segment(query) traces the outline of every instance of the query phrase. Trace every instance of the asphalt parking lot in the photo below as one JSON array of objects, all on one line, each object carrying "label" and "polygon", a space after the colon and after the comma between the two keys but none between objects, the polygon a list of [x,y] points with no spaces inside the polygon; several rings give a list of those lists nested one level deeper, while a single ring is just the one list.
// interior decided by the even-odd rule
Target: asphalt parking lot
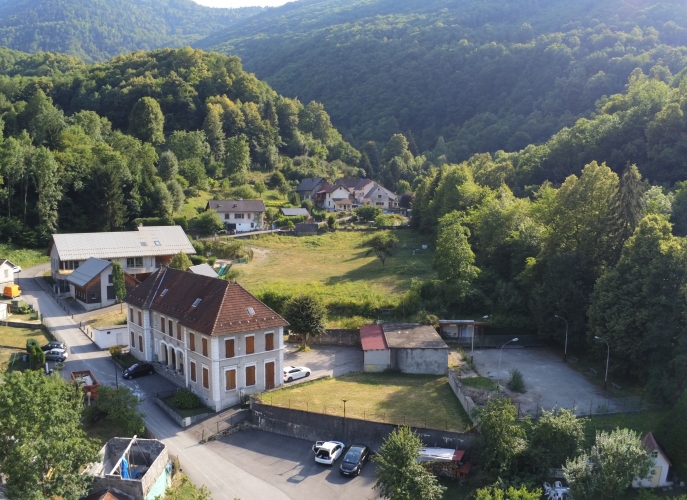
[{"label": "asphalt parking lot", "polygon": [[[210,447],[217,455],[219,459],[225,460],[276,487],[292,499],[315,498],[319,500],[332,499],[373,499],[379,497],[373,488],[375,480],[374,470],[375,464],[368,461],[359,477],[350,478],[340,475],[339,468],[342,458],[338,459],[333,466],[326,466],[315,463],[312,449],[312,442],[252,429],[201,445]],[[344,443],[348,446],[354,443]]]},{"label": "asphalt parking lot", "polygon": [[297,352],[298,346],[295,344],[287,344],[284,356],[284,366],[303,366],[311,369],[311,375],[309,378],[299,379],[285,385],[290,385],[310,380],[327,375],[332,376],[339,376],[353,372],[363,372],[363,352],[359,347],[337,346],[311,346],[311,352]]},{"label": "asphalt parking lot", "polygon": [[[602,389],[594,385],[581,373],[562,361],[561,357],[543,348],[505,348],[502,353],[500,378],[501,384],[505,385],[513,369],[518,368],[523,374],[526,390],[524,394],[511,393],[514,403],[520,406],[523,414],[534,414],[539,407],[550,411],[553,407],[571,409],[576,407],[581,414],[588,413],[592,405],[596,408],[600,405],[607,405],[613,407],[614,403]],[[474,361],[479,373],[496,381],[499,373],[499,349],[475,350]]]}]

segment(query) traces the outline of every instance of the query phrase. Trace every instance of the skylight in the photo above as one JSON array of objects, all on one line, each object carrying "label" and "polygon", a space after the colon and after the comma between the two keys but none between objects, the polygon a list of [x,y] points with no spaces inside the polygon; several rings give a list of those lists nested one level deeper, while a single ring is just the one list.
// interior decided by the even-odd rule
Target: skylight
[{"label": "skylight", "polygon": [[200,303],[202,299],[201,298],[197,298],[192,305],[193,308],[197,307]]},{"label": "skylight", "polygon": [[165,295],[168,291],[168,289],[164,289],[161,293],[160,295],[161,297]]},{"label": "skylight", "polygon": [[255,311],[254,311],[253,307],[247,307],[247,311],[250,316],[255,315]]},{"label": "skylight", "polygon": [[154,241],[155,246],[161,246],[161,242],[156,240],[157,241]]}]

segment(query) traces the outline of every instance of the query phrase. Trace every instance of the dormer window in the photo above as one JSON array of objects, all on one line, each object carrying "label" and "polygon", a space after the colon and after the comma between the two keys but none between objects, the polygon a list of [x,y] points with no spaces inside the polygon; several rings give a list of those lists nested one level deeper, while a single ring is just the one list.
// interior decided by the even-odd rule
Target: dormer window
[{"label": "dormer window", "polygon": [[247,307],[247,311],[250,316],[255,315],[255,312],[253,307]]},{"label": "dormer window", "polygon": [[147,242],[140,242],[141,246],[145,246],[143,247],[147,246]]},{"label": "dormer window", "polygon": [[198,298],[193,302],[192,307],[196,308],[194,307],[197,307],[199,305],[202,299],[200,298]]},{"label": "dormer window", "polygon": [[161,297],[165,296],[165,295],[168,291],[168,289],[164,289],[161,293],[160,295]]}]

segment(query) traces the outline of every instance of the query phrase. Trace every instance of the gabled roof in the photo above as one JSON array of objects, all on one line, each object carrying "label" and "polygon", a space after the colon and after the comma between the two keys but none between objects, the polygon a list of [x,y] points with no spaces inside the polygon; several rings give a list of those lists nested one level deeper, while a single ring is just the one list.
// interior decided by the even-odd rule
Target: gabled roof
[{"label": "gabled roof", "polygon": [[364,196],[364,198],[370,198],[370,196],[378,190],[380,190],[384,192],[390,199],[396,199],[396,194],[380,185],[377,185],[372,189],[367,192]]},{"label": "gabled roof", "polygon": [[91,257],[97,257],[102,259],[170,255],[174,255],[180,252],[195,254],[195,250],[183,230],[180,226],[139,226],[136,231],[89,233],[53,234],[50,247],[55,246],[60,260],[85,260]]},{"label": "gabled roof", "polygon": [[669,459],[667,455],[662,448],[658,443],[655,438],[652,432],[649,432],[642,440],[642,444],[644,448],[647,452],[658,451],[668,462],[672,467],[672,464]]},{"label": "gabled roof", "polygon": [[16,267],[15,266],[13,263],[6,259],[1,259],[0,262],[0,267],[3,265],[7,264],[12,267]]},{"label": "gabled roof", "polygon": [[124,298],[124,302],[145,309],[150,309],[178,320],[181,325],[206,335],[223,335],[289,325],[285,320],[238,284],[232,282],[165,267],[157,271]]},{"label": "gabled roof", "polygon": [[218,275],[210,265],[206,263],[201,264],[189,267],[188,270],[193,273],[214,278],[218,278]]},{"label": "gabled roof", "polygon": [[381,350],[388,349],[388,347],[381,324],[370,324],[368,325],[364,325],[360,327],[360,333],[362,348],[364,351],[373,350]]},{"label": "gabled roof", "polygon": [[281,211],[284,216],[308,216],[310,215],[306,208],[281,208]]},{"label": "gabled roof", "polygon": [[330,193],[334,192],[339,189],[342,189],[350,193],[349,189],[345,186],[340,185],[336,185],[332,186],[333,185],[329,185],[317,192],[322,193]]},{"label": "gabled roof", "polygon": [[263,200],[210,200],[206,206],[206,210],[211,209],[221,212],[265,212],[266,210]]},{"label": "gabled roof", "polygon": [[368,179],[356,178],[339,178],[335,183],[335,185],[341,185],[349,189],[353,189],[357,190],[360,189],[368,183],[373,181]]},{"label": "gabled roof", "polygon": [[82,287],[86,285],[90,282],[111,265],[111,262],[93,257],[89,258],[69,275],[66,280],[76,286]]},{"label": "gabled roof", "polygon": [[299,184],[296,191],[310,191],[314,189],[323,182],[326,182],[324,178],[320,177],[315,178],[304,178]]}]

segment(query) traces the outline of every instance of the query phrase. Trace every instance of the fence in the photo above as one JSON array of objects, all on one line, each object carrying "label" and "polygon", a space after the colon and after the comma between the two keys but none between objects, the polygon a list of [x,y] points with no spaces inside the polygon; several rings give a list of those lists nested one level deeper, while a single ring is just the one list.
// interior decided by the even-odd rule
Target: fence
[{"label": "fence", "polygon": [[617,414],[640,412],[642,408],[641,396],[631,396],[633,397],[609,398],[596,398],[581,400],[569,400],[557,401],[554,406],[550,408],[546,408],[537,404],[535,406],[529,405],[517,404],[518,410],[518,418],[523,418],[527,417],[536,418],[540,417],[543,411],[553,411],[563,409],[569,410],[579,417],[590,417]]},{"label": "fence", "polygon": [[[510,335],[478,335],[474,337],[474,348],[499,348],[505,343],[511,340],[517,336],[512,334]],[[547,344],[536,335],[517,335],[518,342],[512,344],[513,347],[543,347]],[[444,337],[448,340],[455,343],[460,346],[466,348],[471,348],[473,344],[473,337]]]}]

